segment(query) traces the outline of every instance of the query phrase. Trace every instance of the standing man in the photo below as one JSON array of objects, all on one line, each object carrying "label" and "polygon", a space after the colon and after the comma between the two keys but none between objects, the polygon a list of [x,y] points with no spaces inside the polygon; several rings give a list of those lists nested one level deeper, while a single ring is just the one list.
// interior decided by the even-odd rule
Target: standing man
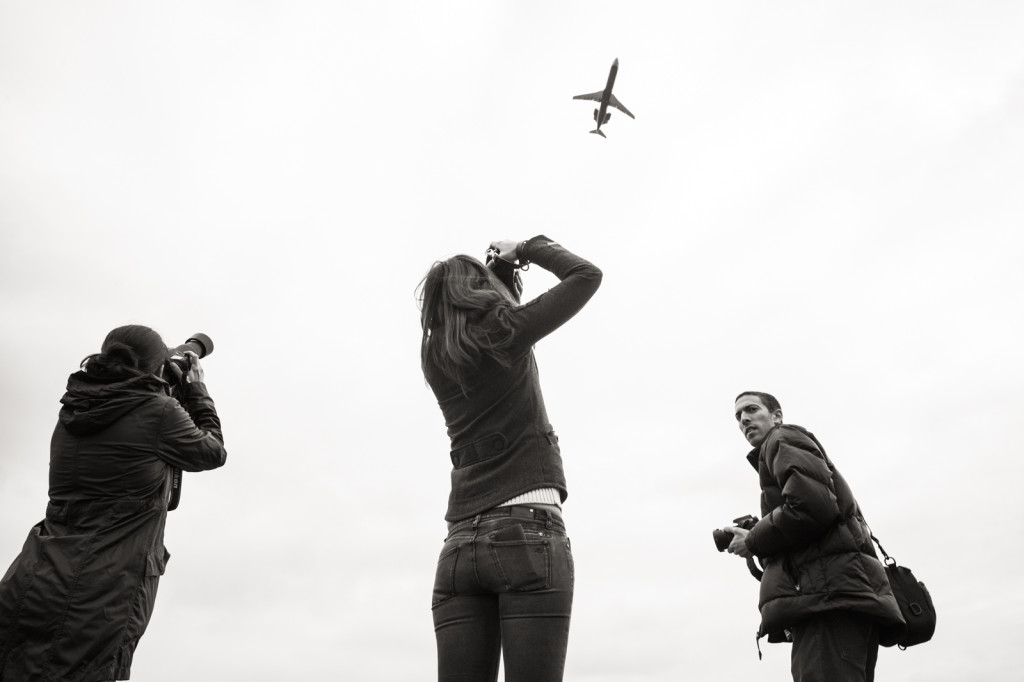
[{"label": "standing man", "polygon": [[735,527],[725,529],[735,534],[728,551],[741,557],[757,556],[765,567],[760,587],[759,606],[762,620],[757,638],[767,635],[769,642],[792,641],[792,671],[794,682],[871,682],[874,678],[880,628],[903,626],[901,614],[871,540],[869,529],[850,489],[813,434],[800,426],[784,424],[780,403],[771,395],[758,392],[743,392],[735,400],[735,419],[752,448],[747,458],[760,477],[762,518],[750,531]]}]

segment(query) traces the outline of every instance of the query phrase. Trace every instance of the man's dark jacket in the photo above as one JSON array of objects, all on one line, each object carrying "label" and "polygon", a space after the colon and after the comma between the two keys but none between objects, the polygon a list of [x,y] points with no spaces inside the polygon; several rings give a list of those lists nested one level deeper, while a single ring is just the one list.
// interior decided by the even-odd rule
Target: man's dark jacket
[{"label": "man's dark jacket", "polygon": [[0,682],[92,682],[129,679],[133,652],[149,621],[159,581],[169,557],[163,543],[171,468],[196,471],[220,467],[226,459],[219,418],[203,383],[189,383],[185,406],[167,394],[168,385],[152,374],[107,381],[80,371],[71,376],[51,442],[49,502],[45,518],[32,528],[22,550],[0,582]]},{"label": "man's dark jacket", "polygon": [[902,626],[903,620],[880,561],[875,553],[868,527],[849,486],[832,464],[820,444],[811,433],[799,426],[782,424],[771,430],[763,443],[749,453],[748,460],[758,472],[762,491],[761,502],[762,517],[746,537],[747,546],[763,562],[764,570],[760,588],[761,635],[769,634],[769,641],[783,641],[782,631],[812,615],[834,610],[845,610],[870,616],[882,629]]}]

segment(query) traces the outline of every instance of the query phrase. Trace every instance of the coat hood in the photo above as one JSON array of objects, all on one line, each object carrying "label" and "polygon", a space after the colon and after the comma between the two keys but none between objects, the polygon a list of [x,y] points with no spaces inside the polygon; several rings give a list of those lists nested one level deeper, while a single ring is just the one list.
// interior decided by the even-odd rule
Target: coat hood
[{"label": "coat hood", "polygon": [[59,414],[59,422],[72,434],[83,435],[95,432],[105,428],[125,414],[152,398],[156,394],[168,394],[168,383],[152,374],[113,379],[90,375],[83,370],[69,376],[66,393],[61,399],[62,407]]}]

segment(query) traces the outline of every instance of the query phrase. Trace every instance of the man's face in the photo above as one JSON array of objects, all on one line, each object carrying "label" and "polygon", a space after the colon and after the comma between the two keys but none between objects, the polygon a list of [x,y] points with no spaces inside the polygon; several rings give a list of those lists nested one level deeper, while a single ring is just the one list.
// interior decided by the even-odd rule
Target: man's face
[{"label": "man's face", "polygon": [[782,417],[781,410],[777,410],[774,414],[768,410],[757,396],[749,395],[743,395],[735,402],[735,415],[739,428],[751,446],[756,447],[760,446],[767,436],[768,432],[777,424],[782,423]]}]

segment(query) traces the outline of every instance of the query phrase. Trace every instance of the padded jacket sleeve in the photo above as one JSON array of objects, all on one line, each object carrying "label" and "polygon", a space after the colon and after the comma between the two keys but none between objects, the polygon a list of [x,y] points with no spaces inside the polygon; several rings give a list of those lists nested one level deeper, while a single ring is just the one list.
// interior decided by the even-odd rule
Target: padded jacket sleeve
[{"label": "padded jacket sleeve", "polygon": [[[841,517],[830,470],[824,458],[810,439],[787,434],[767,441],[760,474],[767,501],[774,506],[755,526],[747,536],[747,545],[753,553],[759,556],[772,556],[793,547],[812,542],[819,537]],[[770,480],[766,487],[764,478],[767,474]]]}]

